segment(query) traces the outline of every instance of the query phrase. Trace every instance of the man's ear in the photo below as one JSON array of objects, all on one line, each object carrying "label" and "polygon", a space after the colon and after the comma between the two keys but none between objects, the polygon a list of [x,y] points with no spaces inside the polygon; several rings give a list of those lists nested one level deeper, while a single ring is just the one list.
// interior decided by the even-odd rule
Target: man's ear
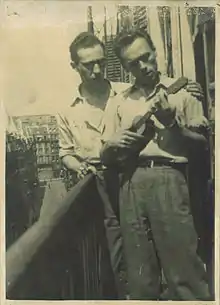
[{"label": "man's ear", "polygon": [[73,69],[75,70],[77,65],[76,64],[75,62],[71,62],[70,64]]}]

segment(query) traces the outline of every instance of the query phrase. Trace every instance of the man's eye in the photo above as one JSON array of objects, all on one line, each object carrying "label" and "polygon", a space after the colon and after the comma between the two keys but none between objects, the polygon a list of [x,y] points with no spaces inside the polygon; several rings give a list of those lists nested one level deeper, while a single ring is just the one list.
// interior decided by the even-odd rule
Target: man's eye
[{"label": "man's eye", "polygon": [[145,54],[139,59],[142,60],[144,62],[148,62],[149,58],[150,53],[149,55],[149,53]]},{"label": "man's eye", "polygon": [[89,62],[87,65],[88,69],[93,69],[94,65],[94,63],[93,62]]},{"label": "man's eye", "polygon": [[94,67],[94,65],[98,64],[100,68],[101,67],[104,67],[106,64],[106,59],[101,59],[103,60],[98,60],[94,62],[92,62],[82,63],[84,67],[85,67],[90,70],[92,70]]},{"label": "man's eye", "polygon": [[92,69],[92,68],[94,64],[92,62],[90,63],[84,63],[84,66],[88,69]]},{"label": "man's eye", "polygon": [[140,61],[133,61],[129,63],[129,66],[132,68],[134,68],[138,66],[139,62]]}]

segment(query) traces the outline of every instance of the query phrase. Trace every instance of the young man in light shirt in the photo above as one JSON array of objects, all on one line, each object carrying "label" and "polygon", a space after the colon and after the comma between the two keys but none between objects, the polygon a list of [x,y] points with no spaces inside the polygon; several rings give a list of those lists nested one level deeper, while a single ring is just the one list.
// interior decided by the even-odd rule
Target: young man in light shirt
[{"label": "young man in light shirt", "polygon": [[[105,125],[106,118],[105,112],[114,97],[118,91],[123,91],[129,84],[122,84],[112,83],[105,79],[104,76],[106,61],[103,43],[97,37],[90,33],[83,32],[76,37],[70,46],[71,65],[74,70],[79,73],[82,82],[75,90],[72,103],[57,115],[57,119],[59,131],[59,143],[60,149],[59,154],[63,164],[68,170],[77,176],[77,180],[81,179],[90,172],[101,172],[102,168],[99,155],[102,145],[101,138]],[[107,178],[105,173],[105,179],[100,179],[98,189],[103,200],[105,212],[105,220],[106,232],[111,256],[112,266],[115,274],[117,285],[120,285],[119,272],[119,266],[122,259],[122,246],[120,229],[117,214],[117,192],[112,184],[106,183]],[[114,298],[120,298],[120,287],[116,295],[112,296]],[[109,191],[106,195],[106,187]]]},{"label": "young man in light shirt", "polygon": [[[154,300],[160,298],[160,275],[162,267],[168,288],[167,293],[161,298],[173,300],[206,300],[210,298],[205,270],[202,262],[197,253],[197,238],[190,209],[190,201],[185,174],[186,166],[205,150],[207,144],[204,136],[196,132],[196,128],[202,127],[206,128],[208,124],[203,114],[202,104],[183,89],[177,93],[167,96],[163,91],[159,91],[154,98],[157,110],[148,121],[144,135],[146,139],[146,144],[134,142],[130,136],[124,133],[132,126],[133,119],[137,116],[142,115],[150,108],[151,102],[147,102],[147,98],[152,95],[160,83],[167,87],[173,83],[173,79],[162,77],[157,69],[156,51],[153,42],[148,34],[139,30],[132,30],[118,35],[115,42],[115,51],[125,69],[133,74],[136,79],[135,84],[121,94],[116,97],[109,113],[112,119],[103,136],[104,144],[101,153],[102,162],[109,168],[114,168],[124,177],[120,192],[120,223],[123,239],[125,256],[127,265],[130,299]],[[124,166],[121,161],[120,156],[134,154]],[[139,149],[140,155],[136,154]]]}]

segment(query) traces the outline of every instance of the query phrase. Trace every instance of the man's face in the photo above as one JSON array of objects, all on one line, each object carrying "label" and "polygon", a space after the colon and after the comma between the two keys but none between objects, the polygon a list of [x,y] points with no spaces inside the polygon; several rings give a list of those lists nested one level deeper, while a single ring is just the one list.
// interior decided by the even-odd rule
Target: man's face
[{"label": "man's face", "polygon": [[137,83],[143,86],[147,85],[151,85],[155,83],[158,73],[157,68],[156,53],[152,49],[148,43],[145,38],[140,37],[135,39],[130,45],[121,50],[121,56],[123,65],[127,71],[131,72],[136,79]]},{"label": "man's face", "polygon": [[78,50],[77,55],[78,53],[78,58],[79,60],[75,67],[78,72],[81,76],[82,82],[94,84],[103,80],[104,80],[104,73],[105,69],[106,61],[104,54],[104,51],[101,45],[98,44],[94,46],[89,48],[82,48]]}]

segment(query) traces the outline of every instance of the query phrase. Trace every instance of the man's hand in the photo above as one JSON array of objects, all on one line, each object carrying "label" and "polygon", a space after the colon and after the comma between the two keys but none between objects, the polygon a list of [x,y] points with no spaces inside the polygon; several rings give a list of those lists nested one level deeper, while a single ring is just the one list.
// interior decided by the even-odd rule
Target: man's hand
[{"label": "man's hand", "polygon": [[154,112],[155,117],[159,120],[158,121],[166,127],[167,127],[174,123],[175,119],[176,111],[177,110],[168,103],[167,95],[164,90],[160,90],[154,99],[154,103],[156,110],[156,112]]},{"label": "man's hand", "polygon": [[122,149],[128,148],[132,148],[138,144],[141,144],[146,145],[146,139],[144,136],[128,130],[122,130],[120,131],[119,131],[112,136],[107,143],[108,143],[108,147],[119,148],[124,148]]},{"label": "man's hand", "polygon": [[145,138],[146,142],[148,143],[154,138],[155,134],[155,126],[154,121],[153,121],[150,119],[148,119],[145,123],[145,129],[143,133],[142,134]]},{"label": "man's hand", "polygon": [[94,172],[95,174],[96,170],[95,167],[91,165],[86,162],[81,162],[73,156],[69,155],[67,155],[63,157],[62,161],[66,168],[77,175],[77,179],[79,180],[84,178],[89,172]]},{"label": "man's hand", "polygon": [[189,79],[187,86],[186,84],[186,88],[185,88],[187,92],[188,92],[193,96],[200,100],[203,100],[204,99],[204,95],[203,90],[200,84],[194,81],[190,80]]},{"label": "man's hand", "polygon": [[93,173],[95,174],[96,173],[96,169],[95,167],[91,165],[86,162],[82,162],[78,169],[77,168],[77,172],[76,170],[78,180],[80,180],[84,178],[87,174],[92,172]]},{"label": "man's hand", "polygon": [[109,166],[107,165],[118,164],[123,164],[132,154],[138,155],[141,150],[147,145],[149,141],[148,137],[136,133],[128,130],[121,130],[114,134],[103,146],[100,153],[100,157],[104,165]]}]

